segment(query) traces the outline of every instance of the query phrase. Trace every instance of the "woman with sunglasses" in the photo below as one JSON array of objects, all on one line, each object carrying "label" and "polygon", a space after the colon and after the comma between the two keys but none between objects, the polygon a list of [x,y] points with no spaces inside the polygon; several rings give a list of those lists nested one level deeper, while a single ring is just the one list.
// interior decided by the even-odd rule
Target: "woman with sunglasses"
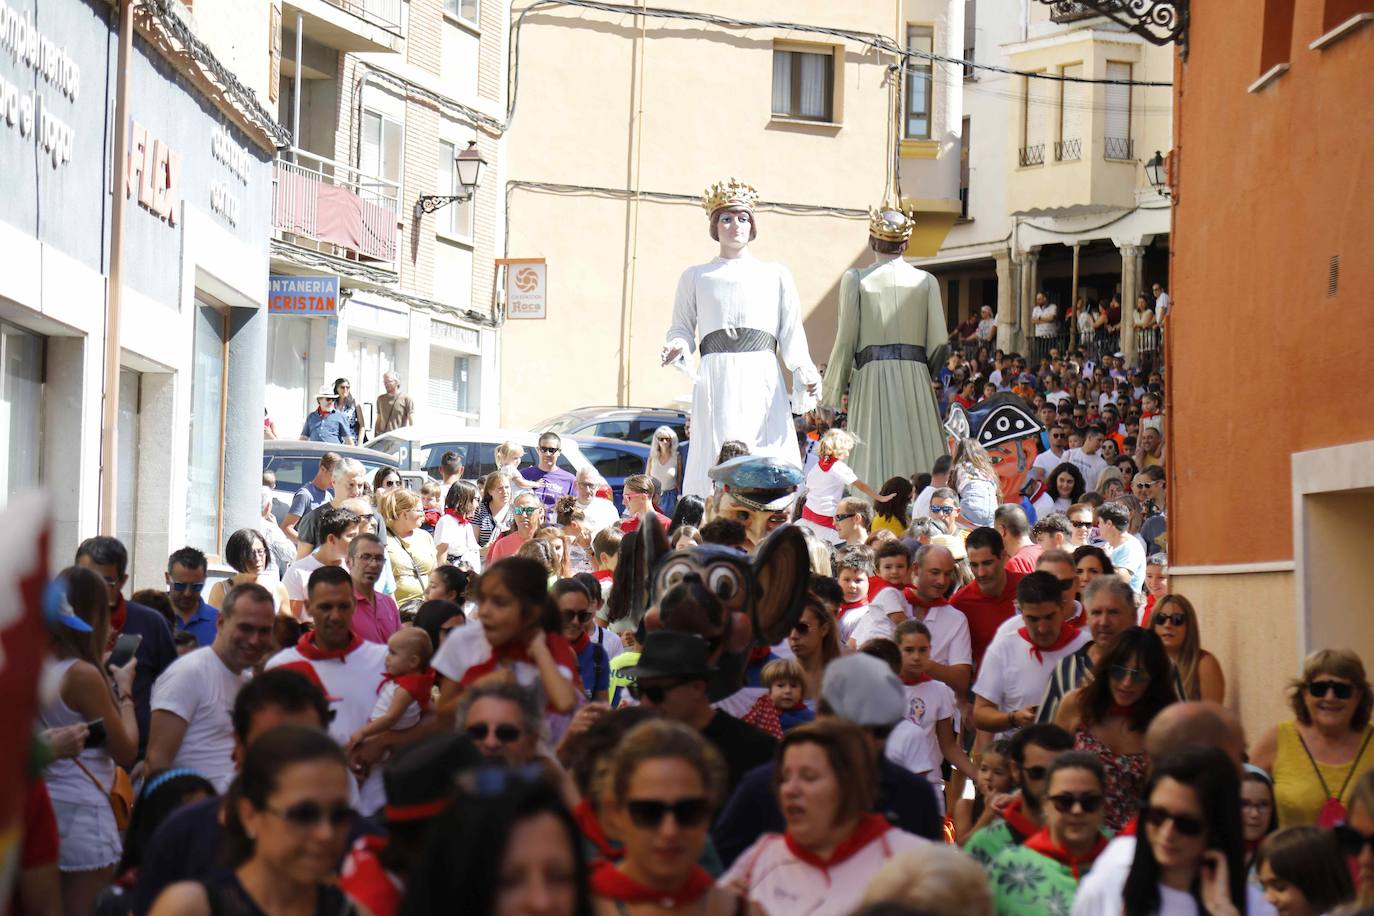
[{"label": "woman with sunglasses", "polygon": [[643,472],[659,482],[658,510],[665,516],[672,517],[680,494],[680,484],[682,477],[682,463],[679,451],[679,442],[677,434],[670,426],[662,425],[655,430],[650,453]]},{"label": "woman with sunglasses", "polygon": [[1043,827],[1020,844],[1008,844],[985,868],[995,896],[996,912],[1005,916],[1052,911],[1057,901],[1065,911],[1073,898],[1079,881],[1106,846],[1110,836],[1103,830],[1105,812],[1104,795],[1106,778],[1097,756],[1079,750],[1059,754],[1047,768],[1046,794],[1042,802]]},{"label": "woman with sunglasses", "polygon": [[529,493],[522,493],[512,501],[511,510],[512,523],[508,530],[496,537],[488,548],[487,563],[491,565],[506,557],[513,556],[528,542],[533,539],[534,535],[542,526],[544,518],[544,507],[539,497]]},{"label": "woman with sunglasses", "polygon": [[[1081,596],[1086,590],[1088,583],[1100,576],[1114,574],[1115,568],[1105,551],[1100,547],[1093,545],[1085,545],[1075,549],[1072,554],[1078,583],[1078,592]],[[1083,523],[1071,519],[1071,523],[1076,527]]]},{"label": "woman with sunglasses", "polygon": [[226,798],[224,826],[232,871],[192,881],[173,884],[159,896],[151,911],[154,916],[205,916],[228,913],[262,914],[269,916],[304,913],[337,916],[360,913],[334,882],[355,814],[349,806],[350,774],[341,748],[326,732],[302,726],[282,724],[254,740],[244,755],[242,770]]},{"label": "woman with sunglasses", "polygon": [[1121,830],[1136,814],[1140,790],[1150,766],[1145,747],[1145,732],[1159,710],[1178,699],[1174,691],[1169,660],[1158,637],[1152,632],[1134,626],[1116,635],[1104,648],[1101,656],[1093,668],[1095,676],[1088,684],[1066,694],[1056,714],[1055,723],[1075,735],[1075,749],[1094,754],[1105,772],[1106,826],[1113,832]]},{"label": "woman with sunglasses", "polygon": [[404,486],[399,472],[395,468],[383,467],[378,469],[374,476],[372,484],[374,500],[387,490]]},{"label": "woman with sunglasses", "polygon": [[1189,600],[1180,595],[1170,594],[1157,601],[1151,620],[1154,631],[1160,638],[1171,660],[1179,672],[1185,693],[1184,700],[1199,700],[1222,703],[1225,697],[1225,681],[1224,674],[1216,657],[1201,647],[1197,612]]},{"label": "woman with sunglasses", "polygon": [[1344,819],[1351,792],[1363,773],[1374,770],[1374,729],[1370,723],[1374,695],[1359,656],[1349,650],[1327,649],[1310,654],[1305,661],[1301,678],[1288,685],[1293,720],[1279,724],[1263,735],[1253,750],[1252,761],[1273,775],[1279,827],[1310,823],[1329,828]]},{"label": "woman with sunglasses", "polygon": [[1078,502],[1085,491],[1085,483],[1081,472],[1072,462],[1064,461],[1054,467],[1048,477],[1049,490],[1054,500],[1054,509],[1059,512],[1067,512],[1070,506]]},{"label": "woman with sunglasses", "polygon": [[725,790],[726,768],[718,752],[690,727],[658,718],[636,726],[620,741],[602,785],[602,820],[622,843],[623,855],[618,861],[604,861],[591,872],[590,883],[595,911],[606,916],[656,916],[682,911],[710,914],[732,914],[746,911],[737,892],[717,885],[713,876],[697,863],[706,847],[710,823]]},{"label": "woman with sunglasses", "polygon": [[841,654],[836,622],[824,605],[817,597],[808,593],[804,610],[788,639],[788,644],[806,675],[805,696],[813,699],[808,701],[814,710],[814,698],[819,697],[825,666]]},{"label": "woman with sunglasses", "polygon": [[928,841],[890,825],[882,815],[871,813],[878,784],[877,760],[873,751],[873,737],[858,726],[840,719],[828,717],[787,732],[778,748],[775,781],[778,803],[786,825],[784,834],[766,833],[738,857],[721,880],[724,885],[738,889],[767,914],[805,913],[809,916],[836,916],[853,913],[859,906],[868,883],[886,861],[905,851],[926,848]]}]

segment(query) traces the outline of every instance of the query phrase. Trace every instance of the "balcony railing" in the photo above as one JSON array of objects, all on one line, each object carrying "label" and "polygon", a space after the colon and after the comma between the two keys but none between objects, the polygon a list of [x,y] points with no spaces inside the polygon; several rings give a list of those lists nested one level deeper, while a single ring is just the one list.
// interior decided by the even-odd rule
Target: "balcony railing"
[{"label": "balcony railing", "polygon": [[1128,138],[1105,137],[1104,142],[1104,158],[1111,160],[1134,160],[1133,145],[1133,140]]},{"label": "balcony railing", "polygon": [[1056,141],[1054,145],[1054,153],[1056,161],[1076,161],[1081,159],[1081,141],[1078,139],[1068,139],[1066,140]]},{"label": "balcony railing", "polygon": [[398,184],[304,151],[295,149],[282,152],[274,167],[272,219],[275,229],[328,252],[350,259],[391,262],[395,260],[400,188]]},{"label": "balcony railing", "polygon": [[330,4],[375,25],[399,34],[401,29],[402,9],[402,0],[325,0]]},{"label": "balcony railing", "polygon": [[960,217],[964,219],[968,219],[969,207],[969,186],[964,186],[959,189],[958,196],[960,203]]},{"label": "balcony railing", "polygon": [[[1098,16],[1103,14],[1083,3],[1072,0],[1056,0],[1051,5],[1050,20],[1056,23],[1064,23]],[[1113,8],[1119,9],[1125,5],[1121,0],[1111,4]]]},{"label": "balcony railing", "polygon": [[1018,153],[1019,163],[1020,167],[1039,166],[1044,164],[1045,144],[1037,144],[1020,148]]}]

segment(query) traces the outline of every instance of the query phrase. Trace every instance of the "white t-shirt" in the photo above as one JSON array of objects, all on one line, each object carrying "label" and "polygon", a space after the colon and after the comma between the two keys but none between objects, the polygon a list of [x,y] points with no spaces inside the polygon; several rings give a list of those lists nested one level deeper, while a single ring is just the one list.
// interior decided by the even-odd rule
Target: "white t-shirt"
[{"label": "white t-shirt", "polygon": [[607,655],[608,663],[624,651],[623,641],[617,634],[598,624],[596,635],[592,637],[592,641],[603,648]]},{"label": "white t-shirt", "polygon": [[235,776],[232,712],[238,690],[249,678],[248,673],[235,674],[227,668],[212,647],[207,646],[192,651],[174,661],[156,681],[152,690],[150,709],[168,711],[188,724],[172,766],[193,769],[211,782],[219,793],[224,793]]},{"label": "white t-shirt", "polygon": [[838,623],[841,646],[847,644],[862,620],[866,617],[869,609],[867,603],[847,610],[842,611]]},{"label": "white t-shirt", "polygon": [[[1072,916],[1120,916],[1123,909],[1123,897],[1124,887],[1133,863],[1137,840],[1137,836],[1120,836],[1110,842],[1080,882],[1073,903]],[[1160,916],[1202,916],[1193,897],[1189,894],[1160,885],[1160,906],[1156,913]],[[1276,911],[1265,899],[1261,889],[1253,883],[1246,882],[1246,913],[1250,916],[1273,916]]]},{"label": "white t-shirt", "polygon": [[[294,601],[308,601],[307,586],[311,572],[325,565],[313,551],[305,557],[295,560],[288,569],[282,581],[290,599]],[[310,622],[310,617],[308,611],[302,611],[299,619],[303,622]],[[345,562],[340,564],[341,568],[348,570]]]},{"label": "white t-shirt", "polygon": [[[436,546],[442,544],[446,545],[446,553],[457,557],[466,562],[469,568],[475,572],[482,571],[480,549],[472,523],[460,523],[456,517],[444,513],[436,524],[433,539]],[[438,557],[438,561],[442,564],[446,562],[446,557]]]},{"label": "white t-shirt", "polygon": [[946,719],[953,721],[957,704],[955,694],[949,686],[937,680],[929,680],[918,684],[904,686],[906,715],[901,724],[908,727],[893,730],[885,746],[885,756],[916,774],[925,776],[932,784],[942,786],[940,768],[944,758],[940,749],[936,729],[938,721]]},{"label": "white t-shirt", "polygon": [[806,507],[816,514],[826,517],[834,517],[839,501],[844,498],[846,487],[858,479],[857,474],[843,461],[836,460],[827,471],[821,470],[819,463],[809,471],[806,477],[807,494],[805,500]]},{"label": "white t-shirt", "polygon": [[1051,337],[1056,335],[1056,329],[1053,323],[1057,316],[1057,306],[1052,303],[1047,303],[1043,307],[1037,305],[1032,307],[1031,318],[1035,326],[1035,337]]},{"label": "white t-shirt", "polygon": [[1049,474],[1060,464],[1068,460],[1064,454],[1057,455],[1048,450],[1037,455],[1032,465],[1032,469],[1039,472],[1037,476],[1053,489],[1053,482],[1048,480]]},{"label": "white t-shirt", "polygon": [[1140,592],[1143,588],[1147,556],[1143,545],[1135,535],[1127,534],[1119,545],[1108,549],[1108,555],[1114,567],[1128,571],[1131,577],[1130,584],[1133,591]]},{"label": "white t-shirt", "polygon": [[972,665],[973,661],[968,623],[964,613],[951,605],[946,604],[932,607],[926,610],[926,617],[920,618],[919,609],[912,609],[912,615],[922,620],[931,633],[931,659],[942,665]]},{"label": "white t-shirt", "polygon": [[930,511],[930,504],[935,487],[928,484],[915,498],[912,508],[911,515],[913,519],[921,517],[929,517]]},{"label": "white t-shirt", "polygon": [[619,516],[612,501],[599,497],[593,497],[587,505],[578,504],[585,514],[585,523],[593,537],[596,533],[605,528],[618,523]]},{"label": "white t-shirt", "polygon": [[[328,732],[341,746],[345,745],[354,733],[369,721],[377,700],[377,687],[385,671],[386,644],[361,641],[359,645],[341,659],[308,659],[294,646],[278,652],[265,665],[268,670],[289,662],[306,661],[312,665],[323,684],[327,694],[340,698],[329,705],[335,716],[328,726]],[[373,767],[368,779],[360,788],[360,811],[369,815],[380,809],[385,803],[380,767]],[[461,627],[454,630],[455,636],[473,627]],[[451,635],[443,645],[454,640]]]},{"label": "white t-shirt", "polygon": [[[1014,631],[999,633],[988,646],[973,687],[973,692],[1004,712],[1010,712],[1038,704],[1057,662],[1090,641],[1090,635],[1084,630],[1062,648],[1051,651],[1042,651],[1038,660],[1031,644]],[[1010,731],[998,735],[1010,735]]]},{"label": "white t-shirt", "polygon": [[913,615],[911,608],[900,590],[892,587],[883,588],[868,604],[868,610],[853,630],[852,637],[858,646],[873,638],[892,638],[895,628],[895,624],[888,615],[900,613],[909,618]]},{"label": "white t-shirt", "polygon": [[1157,321],[1162,321],[1166,314],[1170,306],[1170,299],[1167,292],[1162,291],[1156,299],[1155,313]]},{"label": "white t-shirt", "polygon": [[1067,450],[1062,458],[1072,463],[1080,470],[1084,478],[1085,489],[1093,490],[1101,473],[1108,467],[1108,463],[1100,456],[1100,450],[1091,454],[1086,453],[1080,448]]},{"label": "white t-shirt", "polygon": [[[389,711],[395,696],[398,684],[393,680],[386,680],[377,694],[377,698],[368,721],[380,718]],[[397,721],[392,727],[391,731],[402,731],[415,726],[420,721],[421,715],[420,705],[413,696],[411,701]]]}]

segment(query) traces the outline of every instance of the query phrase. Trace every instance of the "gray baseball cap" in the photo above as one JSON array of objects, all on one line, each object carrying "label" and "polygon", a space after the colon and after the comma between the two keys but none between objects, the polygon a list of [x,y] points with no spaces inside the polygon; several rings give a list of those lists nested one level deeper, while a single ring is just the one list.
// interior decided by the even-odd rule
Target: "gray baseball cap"
[{"label": "gray baseball cap", "polygon": [[876,657],[862,653],[856,653],[832,661],[825,668],[821,691],[822,699],[838,717],[860,726],[893,726],[904,717],[906,710],[904,691],[901,682],[886,663]]}]

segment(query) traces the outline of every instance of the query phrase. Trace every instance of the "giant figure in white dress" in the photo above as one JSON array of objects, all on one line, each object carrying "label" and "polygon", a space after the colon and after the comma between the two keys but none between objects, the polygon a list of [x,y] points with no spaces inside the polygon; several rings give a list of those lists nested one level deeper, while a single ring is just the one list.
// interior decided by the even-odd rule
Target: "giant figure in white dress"
[{"label": "giant figure in white dress", "polygon": [[[708,474],[724,441],[740,440],[756,455],[774,456],[801,466],[792,414],[812,409],[822,381],[810,356],[801,317],[799,299],[792,276],[784,265],[756,260],[746,250],[758,233],[755,219],[756,191],[733,178],[708,188],[702,204],[710,216],[710,236],[720,244],[720,255],[710,262],[686,269],[678,284],[672,321],[662,355],[665,366],[699,350],[700,361],[693,392],[689,455],[681,492],[706,498],[713,489]],[[779,359],[793,373],[791,398],[779,367]]]}]

